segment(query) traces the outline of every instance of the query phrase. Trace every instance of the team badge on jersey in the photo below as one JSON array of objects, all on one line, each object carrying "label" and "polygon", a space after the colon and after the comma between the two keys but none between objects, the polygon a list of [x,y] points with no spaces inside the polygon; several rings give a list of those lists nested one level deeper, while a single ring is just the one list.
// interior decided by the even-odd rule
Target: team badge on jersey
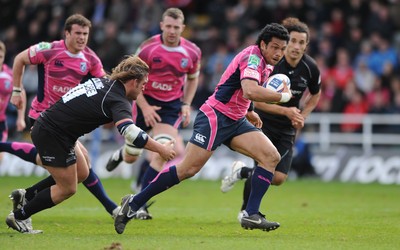
[{"label": "team badge on jersey", "polygon": [[249,56],[248,63],[248,67],[254,69],[255,69],[259,66],[260,62],[260,58],[256,55],[253,54]]},{"label": "team badge on jersey", "polygon": [[183,58],[181,61],[181,67],[184,68],[188,67],[188,59],[187,58]]},{"label": "team badge on jersey", "polygon": [[85,62],[81,62],[80,64],[80,68],[82,72],[86,72],[87,68],[87,63]]},{"label": "team badge on jersey", "polygon": [[10,89],[12,85],[10,80],[6,80],[4,83],[5,87],[5,89]]}]

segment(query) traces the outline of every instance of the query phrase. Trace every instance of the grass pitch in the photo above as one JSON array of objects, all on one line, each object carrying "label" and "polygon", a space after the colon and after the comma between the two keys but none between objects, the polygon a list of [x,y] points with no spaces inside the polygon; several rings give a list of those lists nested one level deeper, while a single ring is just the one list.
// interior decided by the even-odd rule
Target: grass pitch
[{"label": "grass pitch", "polygon": [[[194,181],[188,180],[155,197],[156,203],[149,209],[155,219],[148,221],[131,221],[121,236],[114,231],[113,222],[100,203],[80,184],[77,194],[62,204],[32,216],[34,228],[45,230],[41,235],[25,235],[8,228],[4,221],[11,208],[11,202],[7,197],[13,189],[26,187],[40,179],[32,177],[0,177],[0,213],[3,219],[0,225],[0,249],[53,249],[106,249],[114,243],[118,243],[124,249],[152,250],[157,249],[230,249],[336,249],[400,249],[400,186],[394,185],[339,183],[335,182],[327,183],[315,180],[304,180],[290,181],[279,187],[272,187],[262,203],[261,211],[267,214],[267,219],[279,221],[282,227],[274,231],[266,232],[258,230],[248,231],[241,228],[236,218],[241,202],[243,182],[239,182],[231,192],[224,194],[219,191],[220,182],[206,181]],[[121,179],[104,179],[103,183],[110,196],[119,204],[121,197],[129,192],[130,181]]]}]

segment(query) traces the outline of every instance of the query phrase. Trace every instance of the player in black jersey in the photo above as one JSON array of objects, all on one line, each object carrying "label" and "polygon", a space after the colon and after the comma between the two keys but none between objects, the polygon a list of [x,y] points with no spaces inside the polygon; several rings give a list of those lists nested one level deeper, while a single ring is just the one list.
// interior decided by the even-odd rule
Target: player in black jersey
[{"label": "player in black jersey", "polygon": [[[275,146],[281,155],[281,160],[277,165],[272,183],[274,185],[280,185],[285,182],[291,166],[294,142],[297,130],[304,127],[304,121],[316,106],[320,97],[320,72],[316,63],[312,58],[305,53],[309,40],[309,30],[306,24],[295,18],[290,17],[283,20],[282,24],[290,32],[290,39],[283,58],[275,67],[271,75],[281,73],[285,74],[290,78],[291,84],[292,99],[288,103],[273,104],[254,102],[255,110],[263,121],[262,130]],[[222,180],[221,189],[222,192],[227,192],[233,187],[234,183],[241,179],[247,179],[245,185],[243,195],[243,202],[241,211],[245,209],[250,192],[251,182],[252,168],[246,167],[243,162],[235,161],[232,166],[232,173]],[[307,88],[310,94],[306,97],[304,105],[300,111],[300,101]],[[242,218],[240,212],[238,218]]]},{"label": "player in black jersey", "polygon": [[88,175],[88,169],[77,167],[85,161],[80,148],[75,148],[78,138],[83,135],[92,131],[101,125],[113,122],[125,140],[139,148],[144,148],[159,153],[163,160],[170,160],[176,156],[172,146],[174,141],[163,144],[158,143],[150,137],[132,122],[132,103],[142,91],[148,79],[149,68],[147,64],[136,56],[129,56],[122,61],[113,71],[109,78],[92,78],[70,90],[55,104],[41,114],[34,124],[31,132],[32,140],[37,149],[43,164],[55,180],[55,185],[38,192],[33,199],[28,201],[20,208],[10,213],[6,219],[7,225],[17,231],[29,234],[32,230],[25,221],[32,215],[56,205],[69,198],[76,192],[78,183],[86,179]]}]

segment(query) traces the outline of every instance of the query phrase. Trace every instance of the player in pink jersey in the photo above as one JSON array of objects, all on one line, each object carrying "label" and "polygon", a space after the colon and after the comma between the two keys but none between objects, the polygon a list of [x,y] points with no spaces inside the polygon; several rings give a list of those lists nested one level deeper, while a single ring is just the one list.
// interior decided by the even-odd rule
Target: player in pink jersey
[{"label": "player in pink jersey", "polygon": [[[201,58],[201,51],[195,44],[180,36],[185,28],[184,21],[184,16],[181,10],[176,8],[169,8],[163,14],[160,26],[162,33],[154,36],[143,42],[139,47],[136,54],[150,66],[149,81],[145,88],[144,92],[138,98],[134,107],[134,112],[136,115],[135,124],[145,131],[152,131],[153,138],[160,142],[164,142],[173,139],[177,142],[177,150],[182,155],[184,151],[184,142],[178,134],[178,127],[182,124],[183,128],[189,124],[190,120],[191,104],[197,89]],[[134,146],[126,143],[124,147],[115,152],[109,161],[106,167],[109,171],[114,170],[123,159],[126,162],[131,163],[135,161],[141,153],[143,149],[138,149]],[[164,164],[153,161],[156,153],[148,152],[147,159],[141,167],[146,169],[143,175],[143,179],[138,181],[143,189],[153,180],[162,169]],[[136,218],[143,219],[152,219],[147,210],[146,206],[139,211]]]},{"label": "player in pink jersey", "polygon": [[289,33],[281,24],[273,23],[265,26],[259,35],[255,45],[250,46],[241,51],[232,61],[223,74],[212,96],[202,105],[194,123],[194,131],[186,149],[183,161],[176,165],[165,169],[143,190],[135,195],[129,194],[122,198],[121,208],[114,222],[115,229],[119,234],[123,233],[126,225],[135,215],[141,206],[154,196],[168,189],[184,180],[193,176],[201,169],[219,146],[223,144],[236,151],[254,159],[258,162],[252,180],[252,188],[248,204],[241,222],[241,226],[246,229],[260,229],[266,231],[274,230],[279,227],[280,223],[267,221],[265,217],[259,210],[262,198],[271,184],[275,168],[280,159],[279,153],[271,142],[257,127],[261,127],[261,119],[255,112],[250,109],[252,101],[265,102],[288,102],[292,95],[287,85],[282,93],[274,92],[262,87],[263,82],[267,79],[272,69],[272,65],[276,65],[282,58],[289,40]]},{"label": "player in pink jersey", "polygon": [[[60,97],[82,81],[91,76],[98,77],[102,77],[106,74],[103,69],[101,61],[93,51],[87,47],[88,38],[91,25],[90,21],[80,14],[74,14],[66,20],[64,29],[65,39],[60,41],[49,42],[42,42],[32,46],[17,55],[14,61],[13,71],[14,79],[13,95],[10,102],[20,109],[23,108],[26,101],[24,97],[19,94],[24,90],[21,81],[25,65],[32,64],[37,64],[39,69],[39,84],[38,93],[32,104],[29,114],[33,126],[33,124],[40,114],[60,99]],[[106,194],[100,180],[91,168],[87,150],[78,140],[75,147],[77,157],[86,161],[80,161],[77,165],[78,180],[83,183],[96,198],[102,203],[105,208],[112,216],[118,211],[117,206]],[[26,189],[18,189],[13,191],[10,196],[13,201],[13,210],[15,210],[23,205],[26,201],[32,200],[37,193],[56,184],[54,177],[51,176]],[[43,165],[34,144],[14,142],[13,143],[0,143],[0,151],[6,151],[16,155],[23,159],[39,165]]]},{"label": "player in pink jersey", "polygon": [[[0,40],[0,142],[6,142],[8,137],[8,131],[7,122],[6,111],[10,98],[12,94],[13,87],[12,82],[13,81],[12,74],[12,70],[4,63],[6,51],[6,47],[4,43]],[[18,114],[16,122],[17,131],[22,131],[26,126],[25,121],[24,110],[18,110]],[[2,158],[4,156],[0,153],[0,162]]]}]

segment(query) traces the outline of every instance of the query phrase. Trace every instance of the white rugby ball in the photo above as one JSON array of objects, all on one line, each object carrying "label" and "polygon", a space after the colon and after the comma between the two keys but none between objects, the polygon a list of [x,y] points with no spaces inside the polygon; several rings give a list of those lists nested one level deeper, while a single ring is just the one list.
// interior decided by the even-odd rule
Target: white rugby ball
[{"label": "white rugby ball", "polygon": [[284,87],[284,86],[283,82],[285,81],[289,89],[290,87],[290,80],[288,76],[284,74],[275,74],[271,76],[267,79],[267,80],[263,85],[263,87],[274,91],[280,93],[283,91]]}]

